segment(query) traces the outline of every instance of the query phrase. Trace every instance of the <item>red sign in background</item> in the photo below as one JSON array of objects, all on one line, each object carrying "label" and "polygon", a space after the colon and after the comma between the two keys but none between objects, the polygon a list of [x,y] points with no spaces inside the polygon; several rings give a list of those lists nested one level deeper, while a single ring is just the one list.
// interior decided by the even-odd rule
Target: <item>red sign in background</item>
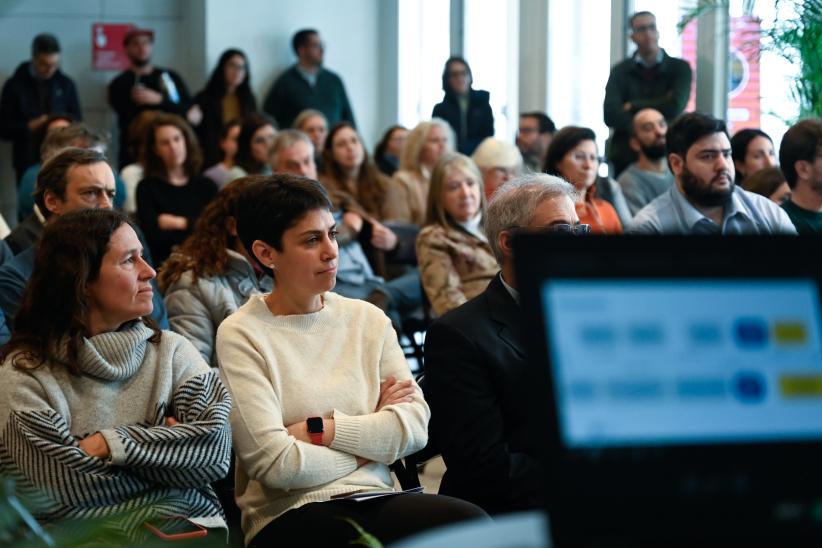
[{"label": "red sign in background", "polygon": [[130,29],[134,28],[134,24],[93,23],[92,28],[92,69],[98,71],[115,71],[124,70],[129,67],[129,61],[125,53],[123,45],[123,38]]},{"label": "red sign in background", "polygon": [[[748,128],[759,128],[761,119],[760,94],[760,23],[758,19],[747,17],[736,17],[731,19],[731,31],[729,69],[729,95],[727,120],[730,125],[729,129],[732,134],[741,129]],[[691,22],[682,34],[682,56],[690,64],[694,75],[690,99],[685,111],[695,111],[696,67],[696,22]]]}]

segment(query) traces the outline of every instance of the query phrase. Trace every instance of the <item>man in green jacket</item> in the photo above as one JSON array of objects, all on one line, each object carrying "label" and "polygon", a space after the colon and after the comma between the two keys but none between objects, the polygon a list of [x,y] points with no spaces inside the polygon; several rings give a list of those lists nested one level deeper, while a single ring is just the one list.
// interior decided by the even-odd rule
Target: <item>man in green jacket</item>
[{"label": "man in green jacket", "polygon": [[633,56],[620,62],[612,68],[606,88],[604,104],[604,119],[606,124],[614,130],[608,146],[607,156],[616,171],[611,175],[615,177],[636,159],[636,153],[629,147],[630,129],[634,115],[642,109],[652,108],[662,113],[669,122],[683,112],[690,96],[692,75],[690,65],[684,60],[670,56],[658,46],[659,37],[655,16],[648,11],[634,13],[630,18],[631,38],[638,48]]},{"label": "man in green jacket", "polygon": [[264,111],[274,117],[280,129],[292,127],[293,122],[300,112],[306,109],[314,109],[324,113],[330,127],[343,120],[355,125],[353,113],[342,81],[338,75],[322,67],[324,51],[324,46],[317,31],[313,29],[304,29],[297,32],[292,39],[292,47],[298,58],[297,63],[283,73],[276,81],[266,97],[263,107]]}]

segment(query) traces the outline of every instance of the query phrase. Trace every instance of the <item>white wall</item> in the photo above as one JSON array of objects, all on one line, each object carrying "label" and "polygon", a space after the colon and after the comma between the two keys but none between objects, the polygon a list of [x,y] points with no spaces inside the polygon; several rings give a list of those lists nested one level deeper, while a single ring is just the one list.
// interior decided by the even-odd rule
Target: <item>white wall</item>
[{"label": "white wall", "polygon": [[297,2],[262,0],[245,0],[241,3],[222,0],[205,0],[205,34],[207,67],[213,67],[224,49],[238,47],[246,52],[251,66],[252,86],[261,105],[275,78],[296,61],[290,43],[292,35],[301,28],[316,28],[326,46],[324,65],[340,75],[346,87],[358,127],[370,149],[383,132],[396,118],[396,69],[386,52],[396,51],[396,30],[390,21],[396,17],[396,1],[364,0],[304,0]]}]

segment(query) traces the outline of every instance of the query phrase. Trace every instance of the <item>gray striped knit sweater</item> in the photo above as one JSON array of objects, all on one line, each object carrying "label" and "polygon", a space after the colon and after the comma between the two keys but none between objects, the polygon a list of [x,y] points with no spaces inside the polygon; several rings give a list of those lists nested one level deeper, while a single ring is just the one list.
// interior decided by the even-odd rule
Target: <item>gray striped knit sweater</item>
[{"label": "gray striped knit sweater", "polygon": [[[137,320],[117,331],[86,338],[78,360],[82,375],[72,375],[63,367],[49,362],[35,369],[19,369],[11,365],[12,355],[0,368],[0,474],[17,478],[20,487],[42,502],[36,516],[43,521],[114,516],[117,527],[136,533],[145,519],[156,516],[184,515],[206,527],[225,527],[222,509],[209,483],[225,476],[229,465],[231,437],[228,421],[232,401],[217,375],[207,366],[198,352],[187,340],[171,332],[164,332],[158,345],[147,342],[153,332]],[[99,431],[105,437],[111,451],[110,459],[92,458],[80,449],[77,440]],[[164,417],[173,415],[180,423],[172,427],[164,426]]]}]

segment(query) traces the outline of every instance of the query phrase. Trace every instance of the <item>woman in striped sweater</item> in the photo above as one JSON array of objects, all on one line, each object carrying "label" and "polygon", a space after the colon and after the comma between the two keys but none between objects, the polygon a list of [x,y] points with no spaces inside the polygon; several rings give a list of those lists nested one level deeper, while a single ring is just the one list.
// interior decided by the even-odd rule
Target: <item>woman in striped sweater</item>
[{"label": "woman in striped sweater", "polygon": [[0,352],[0,474],[16,478],[19,490],[40,497],[37,518],[46,523],[67,519],[100,518],[133,539],[142,535],[144,520],[182,515],[206,528],[225,528],[222,508],[209,484],[227,474],[232,436],[227,422],[232,401],[218,378],[187,339],[170,332],[160,332],[151,319],[153,269],[141,258],[142,247],[128,218],[114,211],[95,209],[65,214],[46,227],[39,246],[33,273],[18,314],[12,339]]}]

